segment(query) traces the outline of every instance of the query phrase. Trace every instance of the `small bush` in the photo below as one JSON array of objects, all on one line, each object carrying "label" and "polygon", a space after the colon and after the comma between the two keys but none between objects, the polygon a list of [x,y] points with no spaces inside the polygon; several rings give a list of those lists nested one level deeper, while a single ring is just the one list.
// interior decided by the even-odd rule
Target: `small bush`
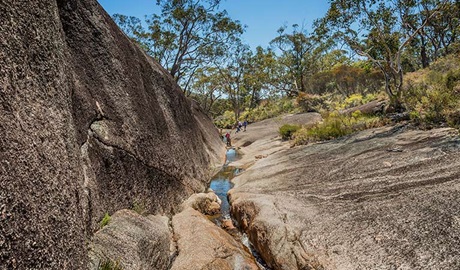
[{"label": "small bush", "polygon": [[324,111],[338,111],[347,109],[363,105],[375,100],[382,100],[386,99],[386,95],[383,91],[378,93],[370,93],[363,96],[362,94],[353,94],[347,97],[341,96],[342,95],[323,96],[324,100],[323,105]]},{"label": "small bush", "polygon": [[[272,118],[288,113],[298,113],[302,111],[297,105],[294,100],[287,98],[282,98],[275,100],[265,100],[260,103],[260,105],[255,108],[247,109],[240,114],[239,121],[257,122],[265,119]],[[226,111],[224,114],[218,117],[214,121],[215,125],[220,128],[233,128],[237,120],[233,111]]]},{"label": "small bush", "polygon": [[234,112],[230,111],[225,111],[223,115],[215,119],[214,122],[215,125],[220,128],[224,128],[229,129],[227,128],[232,128],[236,121]]},{"label": "small bush", "polygon": [[300,126],[296,125],[285,124],[279,128],[279,132],[282,137],[283,140],[289,140],[291,139],[293,134],[301,128]]},{"label": "small bush", "polygon": [[297,104],[306,112],[316,112],[321,110],[322,106],[322,104],[324,101],[323,97],[319,95],[309,94],[301,92],[300,92],[296,99]]},{"label": "small bush", "polygon": [[123,269],[119,262],[117,261],[114,262],[108,259],[99,264],[98,269],[99,270],[123,270]]},{"label": "small bush", "polygon": [[100,227],[101,229],[108,224],[111,220],[111,216],[106,212],[103,218],[100,223]]},{"label": "small bush", "polygon": [[423,127],[427,127],[434,126],[445,123],[453,127],[458,127],[458,123],[457,112],[460,108],[460,96],[458,92],[457,87],[460,81],[460,70],[451,71],[446,74],[434,70],[424,71],[422,76],[416,80],[407,80],[406,85],[404,101],[410,113],[411,119]]},{"label": "small bush", "polygon": [[278,100],[266,100],[262,102],[258,107],[252,109],[248,109],[243,112],[240,117],[240,120],[247,120],[250,122],[256,122],[261,121],[265,119],[272,118],[288,113],[296,113],[301,111],[295,104],[294,100],[287,98],[283,98]]},{"label": "small bush", "polygon": [[293,134],[295,145],[299,145],[306,144],[313,141],[321,141],[328,140],[340,137],[362,130],[383,126],[386,122],[382,119],[375,116],[367,116],[356,110],[351,116],[345,115],[341,115],[337,113],[332,113],[324,117],[323,122],[318,124],[313,127],[304,127],[300,129]]},{"label": "small bush", "polygon": [[346,98],[344,102],[345,108],[349,108],[359,106],[363,104],[363,96],[360,94],[353,94]]}]

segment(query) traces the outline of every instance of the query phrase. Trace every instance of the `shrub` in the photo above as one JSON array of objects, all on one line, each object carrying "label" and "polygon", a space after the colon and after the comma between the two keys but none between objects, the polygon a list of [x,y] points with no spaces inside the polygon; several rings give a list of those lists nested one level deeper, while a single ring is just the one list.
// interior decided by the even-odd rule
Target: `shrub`
[{"label": "shrub", "polygon": [[[265,100],[260,103],[260,105],[255,108],[247,109],[240,114],[239,121],[243,121],[246,120],[250,122],[254,122],[261,121],[265,119],[276,117],[286,113],[297,113],[302,111],[296,104],[293,99],[286,98],[282,98],[277,100]],[[226,111],[222,116],[217,117],[214,121],[215,125],[220,128],[233,128],[233,127],[237,120],[235,118],[234,112],[230,111]]]},{"label": "shrub", "polygon": [[215,125],[220,128],[232,128],[236,121],[234,112],[230,111],[225,111],[223,115],[215,119],[214,122]]},{"label": "shrub", "polygon": [[363,96],[360,94],[353,94],[346,98],[344,102],[345,108],[349,108],[358,106],[363,104]]},{"label": "shrub", "polygon": [[117,261],[114,262],[108,259],[102,262],[102,263],[100,262],[98,266],[98,270],[123,270],[123,269],[119,262]]},{"label": "shrub", "polygon": [[377,93],[370,93],[363,96],[362,94],[353,94],[347,97],[339,95],[323,96],[324,101],[323,102],[323,108],[326,111],[338,111],[347,109],[366,104],[372,101],[377,100],[383,100],[386,98],[386,94],[383,92],[379,92]]},{"label": "shrub", "polygon": [[103,218],[100,223],[100,227],[101,229],[108,224],[111,220],[111,216],[106,212]]},{"label": "shrub", "polygon": [[[441,72],[431,69],[420,72],[416,75],[408,76],[409,78],[406,82],[406,87],[403,98],[404,102],[410,113],[411,119],[423,127],[428,127],[446,123],[453,127],[458,127],[460,122],[458,118],[458,111],[460,108],[459,82],[460,84],[460,69],[454,70],[447,72]],[[437,67],[443,70],[447,68],[447,64],[442,65],[438,63]]]},{"label": "shrub", "polygon": [[351,116],[347,115],[341,115],[337,113],[332,113],[324,117],[323,122],[311,127],[304,127],[300,129],[293,134],[294,140],[294,144],[297,145],[307,144],[308,142],[329,140],[347,135],[357,131],[383,126],[386,122],[384,120],[376,116],[367,116],[356,110]]},{"label": "shrub", "polygon": [[279,132],[282,137],[283,140],[289,140],[291,139],[293,134],[301,128],[300,126],[296,125],[285,124],[279,128]]},{"label": "shrub", "polygon": [[322,104],[324,101],[323,97],[319,95],[309,94],[301,92],[300,92],[296,99],[298,106],[302,108],[304,112],[316,112],[321,110],[322,106]]}]

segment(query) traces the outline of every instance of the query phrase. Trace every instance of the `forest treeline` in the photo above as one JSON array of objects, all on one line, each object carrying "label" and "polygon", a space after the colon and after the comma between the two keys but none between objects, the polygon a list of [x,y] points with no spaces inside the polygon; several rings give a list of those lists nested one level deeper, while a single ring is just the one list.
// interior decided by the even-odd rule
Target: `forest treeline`
[{"label": "forest treeline", "polygon": [[[460,50],[460,0],[330,0],[327,14],[315,21],[310,31],[303,25],[281,26],[267,47],[251,48],[241,40],[246,26],[219,7],[221,0],[156,0],[162,12],[148,16],[144,20],[119,14],[112,15],[115,21],[129,37],[138,43],[167,69],[182,88],[185,94],[197,100],[211,117],[225,121],[217,122],[224,126],[238,119],[248,118],[255,120],[285,111],[301,110],[307,111],[329,106],[342,107],[347,104],[360,105],[350,101],[358,99],[360,104],[378,98],[388,100],[387,111],[396,112],[410,111],[413,118],[424,119],[432,99],[438,100],[440,108],[434,108],[440,112],[448,107],[449,113],[454,114],[459,106],[457,98],[459,94],[458,83],[460,76],[458,54]],[[423,69],[428,70],[437,60],[450,55],[450,69],[442,69],[429,78],[407,81],[406,74]],[[446,116],[438,121],[448,121]],[[428,88],[427,83],[436,86]]]}]

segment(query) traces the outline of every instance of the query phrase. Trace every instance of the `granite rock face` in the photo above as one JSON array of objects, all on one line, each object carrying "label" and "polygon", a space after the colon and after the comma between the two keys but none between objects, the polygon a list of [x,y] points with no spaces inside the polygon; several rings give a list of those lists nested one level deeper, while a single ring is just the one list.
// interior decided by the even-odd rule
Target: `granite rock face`
[{"label": "granite rock face", "polygon": [[[404,126],[396,126],[364,131],[341,139],[327,142],[281,150],[257,161],[243,173],[234,179],[235,187],[230,192],[233,215],[266,262],[274,269],[458,269],[460,265],[458,253],[460,246],[460,192],[460,141],[458,131],[451,129],[435,129],[430,131],[412,130]],[[242,134],[239,142],[244,142]]]},{"label": "granite rock face", "polygon": [[177,243],[177,255],[170,269],[175,270],[202,269],[205,270],[255,270],[259,269],[258,265],[247,248],[225,231],[213,223],[203,214],[187,205],[183,211],[173,217],[172,221],[172,225],[174,232],[174,239]]},{"label": "granite rock face", "polygon": [[192,193],[205,190],[210,171],[210,166],[220,164],[225,150],[212,123],[192,101],[186,99],[177,85],[166,71],[129,40],[118,28],[95,0],[19,1],[0,0],[0,269],[86,269],[87,254],[84,241],[93,234],[105,212],[113,213],[120,209],[141,205],[151,214],[170,214]]},{"label": "granite rock face", "polygon": [[112,216],[110,222],[95,234],[89,248],[89,254],[90,260],[88,269],[98,270],[101,265],[110,262],[114,264],[117,262],[122,269],[140,270],[147,269],[167,269],[169,264],[170,256],[170,240],[169,221],[168,217],[151,215],[144,217],[131,210],[120,210]]}]

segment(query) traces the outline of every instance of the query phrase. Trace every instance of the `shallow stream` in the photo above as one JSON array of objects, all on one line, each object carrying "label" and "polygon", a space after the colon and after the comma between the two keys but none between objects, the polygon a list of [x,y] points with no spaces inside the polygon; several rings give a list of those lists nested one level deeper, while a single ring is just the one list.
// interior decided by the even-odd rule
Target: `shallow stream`
[{"label": "shallow stream", "polygon": [[[221,213],[218,215],[212,217],[211,219],[216,225],[221,226],[223,220],[232,219],[230,209],[230,204],[227,195],[228,191],[235,185],[230,181],[241,172],[241,169],[232,166],[228,166],[228,164],[238,159],[238,153],[234,148],[227,150],[226,157],[226,162],[221,171],[214,176],[211,180],[210,187],[222,201],[221,206]],[[245,233],[240,232],[238,236],[239,240],[247,247],[252,254],[259,265],[260,269],[265,270],[270,270],[270,269],[256,251],[253,247]]]}]

